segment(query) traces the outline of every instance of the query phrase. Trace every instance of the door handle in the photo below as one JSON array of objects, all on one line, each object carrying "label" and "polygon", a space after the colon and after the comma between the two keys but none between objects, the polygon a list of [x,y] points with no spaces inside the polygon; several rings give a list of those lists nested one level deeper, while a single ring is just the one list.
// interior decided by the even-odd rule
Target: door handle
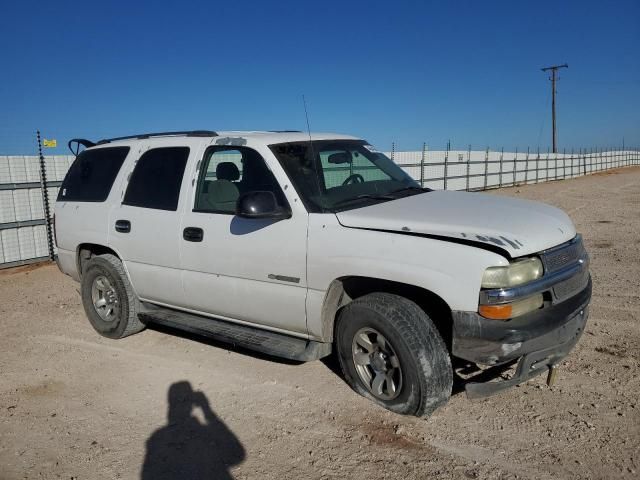
[{"label": "door handle", "polygon": [[196,227],[186,227],[183,231],[183,239],[187,241],[196,242],[201,242],[203,239],[203,229]]},{"label": "door handle", "polygon": [[115,223],[115,229],[117,232],[124,233],[129,233],[131,230],[131,222],[127,220],[117,220]]}]

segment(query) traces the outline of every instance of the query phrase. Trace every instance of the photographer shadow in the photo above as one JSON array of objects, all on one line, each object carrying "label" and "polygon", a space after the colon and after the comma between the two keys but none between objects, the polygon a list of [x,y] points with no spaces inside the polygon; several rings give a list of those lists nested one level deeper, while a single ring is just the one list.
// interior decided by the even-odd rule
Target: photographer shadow
[{"label": "photographer shadow", "polygon": [[[205,395],[201,392],[193,390],[189,382],[181,381],[171,385],[168,392],[168,423],[154,432],[146,443],[146,453],[141,475],[142,480],[207,479],[223,480],[233,478],[229,471],[230,467],[240,464],[245,459],[245,450],[237,438],[213,412]],[[201,422],[193,414],[194,408],[199,408],[202,412],[205,422]]]}]

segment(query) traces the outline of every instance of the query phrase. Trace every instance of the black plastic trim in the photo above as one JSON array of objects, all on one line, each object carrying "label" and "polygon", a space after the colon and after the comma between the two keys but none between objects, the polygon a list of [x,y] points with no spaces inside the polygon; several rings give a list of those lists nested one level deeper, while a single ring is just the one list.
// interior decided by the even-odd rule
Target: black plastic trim
[{"label": "black plastic trim", "polygon": [[[68,144],[67,144],[70,151],[77,157],[80,152],[80,147],[81,145],[85,147],[86,148],[90,148],[96,145],[95,143],[89,140],[80,138],[76,138],[69,140]],[[78,145],[75,151],[72,147],[72,145],[74,142]]]},{"label": "black plastic trim", "polygon": [[115,225],[115,231],[116,231],[120,233],[130,233],[131,229],[131,223],[129,220],[119,219],[121,220],[116,220]]},{"label": "black plastic trim", "polygon": [[218,319],[198,315],[158,306],[143,302],[143,311],[138,315],[143,322],[152,322],[204,336],[226,343],[267,354],[292,360],[304,362],[319,359],[329,355],[332,350],[332,344],[314,341]]},{"label": "black plastic trim", "polygon": [[203,242],[204,233],[203,229],[198,227],[186,227],[183,231],[183,238],[185,241],[196,242]]},{"label": "black plastic trim", "polygon": [[116,141],[132,139],[145,139],[153,137],[176,136],[199,137],[213,137],[218,135],[215,131],[203,130],[193,130],[191,131],[175,131],[151,133],[138,134],[134,135],[109,138],[100,140],[94,144],[96,145],[100,145]]}]

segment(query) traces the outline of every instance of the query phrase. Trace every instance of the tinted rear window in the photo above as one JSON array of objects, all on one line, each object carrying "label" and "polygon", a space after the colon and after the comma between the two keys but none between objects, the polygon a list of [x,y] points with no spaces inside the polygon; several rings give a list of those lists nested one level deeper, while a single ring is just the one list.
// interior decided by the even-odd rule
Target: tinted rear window
[{"label": "tinted rear window", "polygon": [[84,151],[80,153],[73,163],[66,175],[58,195],[58,201],[102,202],[106,200],[116,177],[129,151],[129,147],[110,147]]},{"label": "tinted rear window", "polygon": [[168,147],[149,150],[141,156],[130,179],[124,199],[123,204],[140,207],[173,211],[177,210],[181,183],[189,153],[189,147]]}]

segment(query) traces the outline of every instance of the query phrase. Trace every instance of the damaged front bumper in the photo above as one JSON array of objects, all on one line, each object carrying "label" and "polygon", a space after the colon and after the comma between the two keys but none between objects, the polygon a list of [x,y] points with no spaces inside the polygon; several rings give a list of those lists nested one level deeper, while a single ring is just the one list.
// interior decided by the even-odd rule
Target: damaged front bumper
[{"label": "damaged front bumper", "polygon": [[454,356],[482,365],[495,366],[518,360],[518,364],[514,376],[508,380],[495,381],[480,383],[468,382],[465,386],[468,397],[473,398],[488,396],[525,381],[552,368],[564,358],[576,344],[585,327],[588,316],[588,306],[591,296],[591,279],[585,288],[570,298],[559,303],[510,320],[506,322],[486,319],[474,312],[452,311],[453,327],[452,352]]}]

